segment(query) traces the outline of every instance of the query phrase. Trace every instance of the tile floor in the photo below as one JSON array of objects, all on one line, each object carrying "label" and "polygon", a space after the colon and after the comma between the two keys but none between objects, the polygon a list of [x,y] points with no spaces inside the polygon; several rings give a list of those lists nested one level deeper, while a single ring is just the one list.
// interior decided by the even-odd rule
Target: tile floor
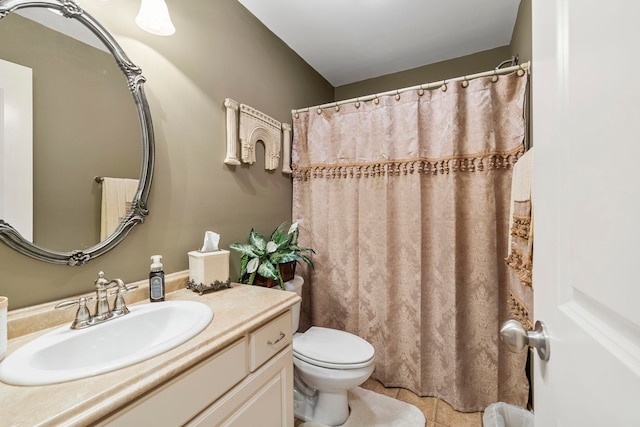
[{"label": "tile floor", "polygon": [[[450,405],[443,401],[433,397],[419,397],[412,392],[401,388],[385,388],[379,381],[372,379],[368,379],[361,387],[414,405],[422,411],[427,421],[425,427],[482,427],[482,412],[466,413],[456,412]],[[302,423],[297,420],[295,424],[297,426]]]}]

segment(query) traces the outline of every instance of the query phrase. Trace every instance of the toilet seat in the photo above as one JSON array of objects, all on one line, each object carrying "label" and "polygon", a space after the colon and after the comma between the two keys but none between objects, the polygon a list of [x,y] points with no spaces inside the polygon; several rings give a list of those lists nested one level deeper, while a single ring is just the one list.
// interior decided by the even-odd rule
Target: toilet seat
[{"label": "toilet seat", "polygon": [[295,334],[293,342],[293,349],[294,357],[316,366],[332,369],[356,369],[366,367],[372,364],[375,352],[373,346],[365,340],[353,334],[343,331],[320,327],[311,327],[308,331],[302,334]]}]

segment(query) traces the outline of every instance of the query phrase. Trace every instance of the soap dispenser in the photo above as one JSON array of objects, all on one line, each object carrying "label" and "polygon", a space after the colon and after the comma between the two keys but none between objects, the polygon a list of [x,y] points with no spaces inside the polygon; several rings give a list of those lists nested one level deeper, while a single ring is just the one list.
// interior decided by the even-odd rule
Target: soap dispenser
[{"label": "soap dispenser", "polygon": [[162,255],[155,255],[150,257],[152,262],[150,269],[149,282],[149,296],[151,302],[159,302],[165,300],[165,281],[162,260]]}]

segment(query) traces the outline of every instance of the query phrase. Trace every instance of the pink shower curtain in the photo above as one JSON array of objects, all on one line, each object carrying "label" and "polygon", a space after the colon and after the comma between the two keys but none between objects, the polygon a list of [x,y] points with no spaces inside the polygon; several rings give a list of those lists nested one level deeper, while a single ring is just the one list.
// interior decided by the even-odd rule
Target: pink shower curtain
[{"label": "pink shower curtain", "polygon": [[411,91],[370,101],[299,113],[294,118],[293,164],[294,178],[293,219],[301,221],[300,245],[315,248],[315,271],[307,273],[302,320],[303,329],[311,324],[349,331],[368,340],[377,350],[374,377],[389,387],[403,387],[423,396],[441,397],[459,411],[479,411],[497,400],[526,406],[529,386],[525,376],[525,353],[511,354],[499,343],[498,327],[508,316],[508,271],[504,261],[507,253],[511,168],[523,151],[525,128],[523,111],[527,78],[511,74],[492,82],[490,77],[472,80],[465,89],[459,82],[448,84],[447,90]]}]

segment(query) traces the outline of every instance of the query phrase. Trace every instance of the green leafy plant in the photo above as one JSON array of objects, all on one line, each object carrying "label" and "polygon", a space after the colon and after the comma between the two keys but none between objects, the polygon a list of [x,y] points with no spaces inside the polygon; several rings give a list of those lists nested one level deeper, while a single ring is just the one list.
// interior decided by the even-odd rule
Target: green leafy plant
[{"label": "green leafy plant", "polygon": [[249,235],[249,244],[233,243],[228,246],[241,254],[241,269],[239,282],[252,285],[257,275],[276,281],[283,290],[284,284],[278,264],[301,260],[306,262],[313,270],[314,266],[311,260],[305,253],[315,253],[314,249],[299,247],[298,242],[299,231],[297,222],[290,225],[286,221],[274,230],[269,239],[252,229]]}]

